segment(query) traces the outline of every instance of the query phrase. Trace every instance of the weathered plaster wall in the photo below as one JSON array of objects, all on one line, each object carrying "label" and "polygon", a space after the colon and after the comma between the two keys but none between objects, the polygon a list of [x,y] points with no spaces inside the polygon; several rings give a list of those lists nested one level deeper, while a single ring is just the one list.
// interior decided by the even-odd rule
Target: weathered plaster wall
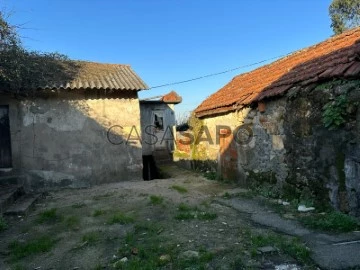
[{"label": "weathered plaster wall", "polygon": [[[202,119],[202,123],[207,126],[213,138],[216,138],[216,125],[229,125],[232,129],[242,124],[250,127],[253,133],[252,140],[245,144],[234,143],[233,137],[228,137],[223,144],[211,145],[207,142],[203,142],[196,146],[197,151],[201,151],[203,160],[217,161],[218,165],[217,171],[227,180],[236,180],[239,184],[263,186],[270,188],[273,195],[279,194],[288,198],[298,199],[307,201],[316,200],[321,206],[325,206],[329,203],[336,209],[360,216],[360,91],[359,83],[352,81],[342,81],[337,84],[327,84],[304,87],[296,87],[290,90],[286,96],[274,98],[265,102],[265,111],[261,112],[255,107],[243,109],[239,111]],[[324,126],[323,119],[324,105],[335,101],[343,94],[347,95],[349,105],[346,109],[346,122],[334,131]],[[238,173],[232,174],[228,172],[232,170]]]},{"label": "weathered plaster wall", "polygon": [[[174,138],[176,135],[174,128],[175,126],[175,121],[174,104],[169,104],[157,102],[142,102],[140,103],[142,142],[142,149],[143,155],[152,155],[155,150],[155,144],[161,145],[170,150],[174,149]],[[164,112],[164,134],[155,134],[154,126],[154,122],[153,111],[158,110]]]},{"label": "weathered plaster wall", "polygon": [[[140,139],[134,130],[141,136],[139,103],[136,92],[130,92],[116,98],[86,98],[84,93],[68,93],[24,99],[2,98],[1,103],[10,105],[10,127],[12,136],[13,170],[28,174],[26,187],[31,190],[46,190],[61,187],[82,187],[109,182],[114,182],[133,179],[141,179],[142,173],[142,157]],[[132,136],[130,143],[126,143],[130,131]]]}]

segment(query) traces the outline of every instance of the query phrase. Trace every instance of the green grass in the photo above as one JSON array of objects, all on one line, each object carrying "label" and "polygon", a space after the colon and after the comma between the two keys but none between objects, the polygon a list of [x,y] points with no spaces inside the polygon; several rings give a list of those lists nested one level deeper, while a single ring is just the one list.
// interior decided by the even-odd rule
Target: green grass
[{"label": "green grass", "polygon": [[114,214],[108,219],[107,224],[111,225],[116,224],[127,224],[132,223],[134,222],[134,218],[121,212],[118,212]]},{"label": "green grass", "polygon": [[302,263],[311,263],[310,250],[297,238],[287,237],[273,233],[261,234],[254,234],[250,231],[248,231],[243,234],[245,241],[248,241],[249,249],[252,255],[253,256],[257,256],[257,249],[264,246],[272,246],[276,248],[281,252],[290,256],[298,261]]},{"label": "green grass", "polygon": [[217,173],[215,172],[205,172],[203,176],[209,180],[216,180],[217,178]]},{"label": "green grass", "polygon": [[195,206],[194,207],[181,203],[178,207],[178,212],[175,217],[175,219],[180,220],[191,220],[195,219],[202,220],[213,220],[217,218],[217,214],[206,211],[204,211]]},{"label": "green grass", "polygon": [[224,193],[222,197],[225,199],[231,199],[232,196],[227,192],[225,192],[225,195]]},{"label": "green grass", "polygon": [[7,228],[7,224],[5,220],[1,215],[0,218],[0,232],[6,229]]},{"label": "green grass", "polygon": [[75,230],[79,229],[80,222],[80,218],[77,216],[70,216],[66,218],[65,217],[64,224],[68,229]]},{"label": "green grass", "polygon": [[300,221],[305,225],[311,228],[320,230],[338,232],[348,232],[360,229],[360,224],[356,218],[347,215],[339,212],[329,212],[331,213],[319,214],[313,214],[309,216],[301,217]]},{"label": "green grass", "polygon": [[42,237],[35,239],[30,240],[26,242],[22,243],[18,241],[14,241],[9,245],[10,255],[12,260],[18,260],[22,258],[41,253],[49,252],[55,244],[57,242],[49,236],[42,236]]},{"label": "green grass", "polygon": [[[164,230],[160,224],[151,222],[143,222],[141,223],[135,224],[133,231],[128,233],[123,241],[121,247],[118,251],[118,258],[126,257],[129,259],[126,263],[116,262],[113,265],[115,269],[129,269],[134,270],[141,269],[145,270],[160,269],[206,269],[206,264],[213,259],[213,255],[209,252],[203,249],[199,250],[199,258],[190,258],[192,259],[179,258],[179,254],[184,251],[176,245],[176,241],[172,241],[160,233]],[[161,261],[160,258],[161,255],[167,255],[171,258],[169,260]],[[138,251],[138,255],[131,255],[131,249],[136,247]]]},{"label": "green grass", "polygon": [[177,191],[182,194],[187,193],[188,191],[186,188],[178,185],[173,185],[171,188]]},{"label": "green grass", "polygon": [[94,245],[100,240],[100,236],[99,232],[93,231],[94,232],[89,232],[84,234],[82,237],[82,242],[86,243],[85,242],[89,245]]},{"label": "green grass", "polygon": [[151,204],[155,205],[159,205],[163,203],[164,199],[162,196],[152,195],[149,197]]},{"label": "green grass", "polygon": [[46,223],[55,223],[63,220],[63,217],[59,214],[57,213],[57,209],[55,208],[51,208],[53,209],[46,210],[40,213],[36,221],[41,224]]},{"label": "green grass", "polygon": [[105,210],[97,209],[99,210],[95,210],[92,215],[93,217],[97,217],[105,214],[107,212]]}]

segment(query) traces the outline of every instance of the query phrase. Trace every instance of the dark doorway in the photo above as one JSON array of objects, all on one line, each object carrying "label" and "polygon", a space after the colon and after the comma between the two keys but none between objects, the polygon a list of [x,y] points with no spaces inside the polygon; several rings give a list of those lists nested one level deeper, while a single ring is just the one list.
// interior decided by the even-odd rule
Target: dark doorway
[{"label": "dark doorway", "polygon": [[12,168],[11,147],[10,127],[9,122],[9,106],[5,105],[0,105],[0,168]]}]

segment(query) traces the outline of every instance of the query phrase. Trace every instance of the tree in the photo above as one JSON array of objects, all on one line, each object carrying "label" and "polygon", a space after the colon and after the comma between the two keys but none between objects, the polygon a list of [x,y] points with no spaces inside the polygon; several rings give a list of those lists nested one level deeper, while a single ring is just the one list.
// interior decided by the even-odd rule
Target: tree
[{"label": "tree", "polygon": [[79,63],[69,60],[66,56],[58,53],[45,53],[34,51],[29,51],[24,48],[17,32],[18,28],[7,21],[8,18],[0,11],[0,91],[3,91],[26,95],[30,94],[40,86],[44,86],[58,81],[63,83],[72,80],[78,72]]},{"label": "tree", "polygon": [[341,33],[347,30],[360,25],[360,0],[333,0],[329,8],[329,14],[331,18],[331,26],[333,30],[336,35]]}]

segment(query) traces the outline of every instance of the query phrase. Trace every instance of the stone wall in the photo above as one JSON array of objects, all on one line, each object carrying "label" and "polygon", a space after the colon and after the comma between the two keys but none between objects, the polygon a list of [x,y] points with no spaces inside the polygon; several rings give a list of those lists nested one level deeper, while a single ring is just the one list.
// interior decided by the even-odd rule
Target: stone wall
[{"label": "stone wall", "polygon": [[[70,93],[55,93],[41,97],[16,99],[12,97],[2,97],[1,104],[8,104],[10,108],[10,123],[12,147],[13,171],[24,174],[28,176],[25,185],[28,190],[47,190],[62,187],[84,187],[97,184],[142,178],[142,156],[140,140],[141,132],[139,103],[136,92],[124,92],[115,98],[88,98],[84,92],[77,91]],[[126,142],[131,132],[130,141]]]},{"label": "stone wall", "polygon": [[[292,88],[285,96],[264,101],[260,112],[256,103],[247,108],[221,115],[202,118],[202,124],[207,126],[213,138],[216,138],[216,125],[227,125],[233,129],[237,126],[248,127],[252,132],[252,139],[247,143],[237,143],[232,135],[217,144],[211,145],[207,142],[202,142],[194,147],[203,154],[203,159],[216,161],[218,165],[217,171],[224,179],[233,180],[243,185],[269,188],[271,195],[310,202],[315,201],[318,206],[325,207],[329,204],[336,209],[356,215],[360,215],[360,116],[359,108],[360,96],[360,83],[356,81],[335,81],[318,85]],[[343,114],[344,122],[334,129],[324,126],[324,105],[329,104],[335,104],[340,98],[346,96],[347,102]]]}]

